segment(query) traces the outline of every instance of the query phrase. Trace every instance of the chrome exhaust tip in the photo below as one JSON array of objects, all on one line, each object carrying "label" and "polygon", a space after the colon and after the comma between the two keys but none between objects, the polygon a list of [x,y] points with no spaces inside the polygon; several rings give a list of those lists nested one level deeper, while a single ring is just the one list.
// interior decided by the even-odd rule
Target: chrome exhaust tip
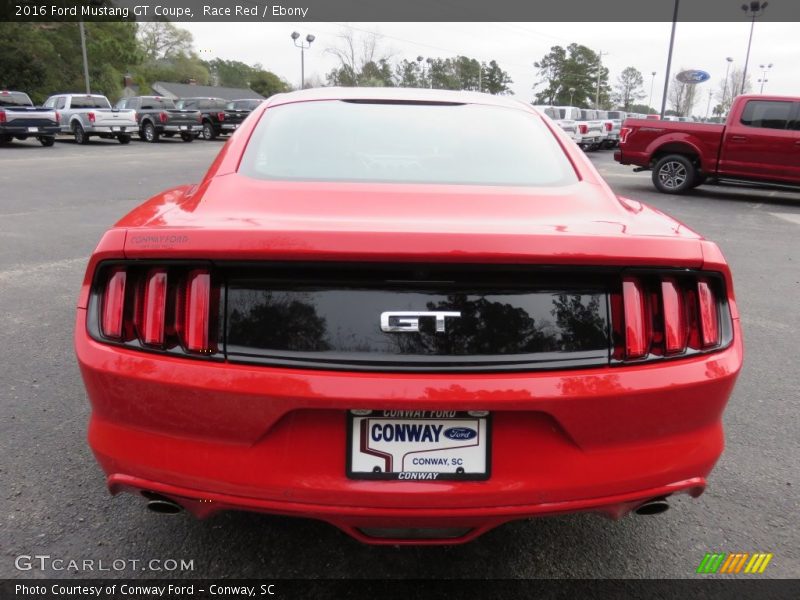
[{"label": "chrome exhaust tip", "polygon": [[663,513],[669,509],[669,505],[666,498],[662,497],[663,498],[656,498],[648,501],[636,508],[634,512],[638,515],[645,516],[655,515]]},{"label": "chrome exhaust tip", "polygon": [[182,506],[174,501],[166,497],[156,493],[143,490],[142,495],[149,500],[146,505],[147,509],[151,512],[161,514],[177,514],[183,510]]}]

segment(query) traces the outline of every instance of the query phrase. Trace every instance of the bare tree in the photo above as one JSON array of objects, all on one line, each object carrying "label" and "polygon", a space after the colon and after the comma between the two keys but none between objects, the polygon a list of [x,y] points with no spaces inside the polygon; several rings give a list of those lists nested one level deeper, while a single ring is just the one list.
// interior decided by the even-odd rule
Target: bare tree
[{"label": "bare tree", "polygon": [[[715,97],[719,102],[718,106],[714,108],[714,113],[720,115],[727,114],[730,109],[733,100],[736,96],[741,94],[743,70],[737,67],[734,67],[728,77],[727,82],[724,80],[720,82]],[[744,93],[749,93],[752,89],[752,82],[748,75],[744,88]]]},{"label": "bare tree", "polygon": [[634,67],[627,67],[618,77],[613,98],[623,110],[630,110],[631,105],[637,101],[643,99],[646,95],[642,89],[643,83],[643,75]]},{"label": "bare tree", "polygon": [[388,63],[392,55],[381,50],[381,36],[371,32],[360,36],[350,29],[343,29],[338,37],[339,41],[337,45],[326,49],[326,52],[336,57],[340,66],[327,75],[330,84],[338,85],[358,86],[365,70],[372,71],[377,66]]}]

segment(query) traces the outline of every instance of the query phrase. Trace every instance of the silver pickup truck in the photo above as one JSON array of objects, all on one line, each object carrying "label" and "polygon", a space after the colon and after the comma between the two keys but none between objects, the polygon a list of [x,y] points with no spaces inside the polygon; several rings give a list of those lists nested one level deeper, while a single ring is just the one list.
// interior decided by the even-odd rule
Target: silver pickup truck
[{"label": "silver pickup truck", "polygon": [[132,133],[138,131],[135,110],[113,109],[107,97],[100,95],[74,94],[61,94],[52,96],[44,103],[45,108],[54,108],[60,117],[61,133],[73,135],[77,144],[86,144],[92,136],[98,136],[102,138],[116,138],[122,145],[130,142]]},{"label": "silver pickup truck", "polygon": [[15,138],[23,141],[29,137],[36,137],[43,146],[52,146],[59,128],[55,111],[43,108],[35,107],[29,96],[22,92],[4,90],[0,92],[0,144],[5,144],[10,142]]}]

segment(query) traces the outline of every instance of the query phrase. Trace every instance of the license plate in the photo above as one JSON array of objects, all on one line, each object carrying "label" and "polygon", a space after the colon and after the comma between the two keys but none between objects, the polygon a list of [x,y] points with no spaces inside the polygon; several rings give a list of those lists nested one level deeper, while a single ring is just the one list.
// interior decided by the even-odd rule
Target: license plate
[{"label": "license plate", "polygon": [[180,130],[190,130],[191,128],[192,127],[186,126],[180,126]]},{"label": "license plate", "polygon": [[27,130],[29,132],[38,132],[38,127],[28,127]]},{"label": "license plate", "polygon": [[347,462],[347,476],[352,479],[377,479],[415,481],[454,480],[486,480],[490,475],[489,454],[489,441],[490,429],[489,416],[473,416],[466,412],[417,410],[413,411],[372,411],[367,415],[348,414],[347,427],[348,439]]}]

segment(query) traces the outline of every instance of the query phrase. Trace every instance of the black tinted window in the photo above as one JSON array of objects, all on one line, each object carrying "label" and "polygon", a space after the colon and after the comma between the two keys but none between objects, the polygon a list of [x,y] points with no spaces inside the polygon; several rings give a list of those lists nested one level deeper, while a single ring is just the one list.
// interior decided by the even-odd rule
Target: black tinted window
[{"label": "black tinted window", "polygon": [[243,155],[240,172],[251,177],[276,180],[418,183],[482,185],[557,186],[575,182],[578,177],[553,135],[536,115],[516,109],[478,105],[404,104],[336,101],[320,101],[283,105],[267,111],[259,123]]},{"label": "black tinted window", "polygon": [[157,97],[141,97],[141,109],[170,109],[175,107],[174,102],[170,99],[163,98]]},{"label": "black tinted window", "polygon": [[73,96],[70,105],[71,108],[95,108],[99,109],[106,108],[111,108],[107,98],[100,96]]},{"label": "black tinted window", "polygon": [[746,126],[775,129],[786,129],[792,112],[793,103],[788,101],[778,101],[752,100],[747,102],[741,117],[741,123]]},{"label": "black tinted window", "polygon": [[0,106],[34,106],[27,94],[19,92],[0,92]]}]

